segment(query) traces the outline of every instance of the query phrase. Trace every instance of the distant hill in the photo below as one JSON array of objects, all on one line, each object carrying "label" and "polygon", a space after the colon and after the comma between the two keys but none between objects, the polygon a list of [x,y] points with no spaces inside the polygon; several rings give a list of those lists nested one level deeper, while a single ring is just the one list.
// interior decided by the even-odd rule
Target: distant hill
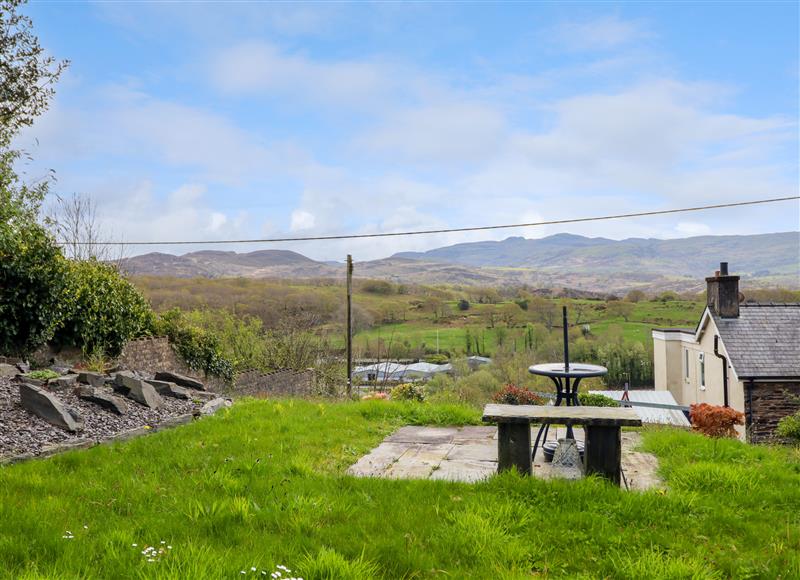
[{"label": "distant hill", "polygon": [[[424,252],[403,252],[384,259],[357,263],[355,275],[362,278],[378,278],[407,283],[479,285],[527,285],[538,288],[563,288],[594,292],[624,292],[635,287],[650,291],[701,291],[704,287],[704,277],[713,274],[721,261],[728,261],[732,272],[743,276],[743,286],[781,285],[796,288],[800,285],[800,232],[740,236],[705,236],[667,240],[632,238],[619,241],[566,234],[559,234],[539,239],[512,237],[505,240],[457,244]],[[122,267],[131,274],[183,277],[301,278],[339,278],[344,276],[344,265],[333,262],[316,261],[296,252],[284,250],[262,250],[246,253],[219,251],[200,251],[178,256],[160,253],[151,253],[123,260]]]},{"label": "distant hill", "polygon": [[574,272],[632,272],[699,277],[710,275],[717,268],[720,261],[728,261],[737,273],[750,276],[797,275],[800,267],[800,231],[773,234],[730,236],[703,236],[670,240],[633,238],[618,241],[602,238],[590,238],[568,234],[559,234],[539,239],[512,237],[502,241],[464,243],[435,249],[420,253],[410,252],[399,253],[392,257],[450,263],[474,267],[498,267],[527,268],[545,271],[568,270]]},{"label": "distant hill", "polygon": [[322,277],[335,277],[339,269],[327,263],[315,261],[296,252],[285,250],[262,250],[246,253],[239,253],[228,251],[199,251],[177,256],[159,253],[150,253],[123,260],[122,265],[123,269],[131,274],[182,277],[242,277],[255,278],[276,277],[299,278]]}]

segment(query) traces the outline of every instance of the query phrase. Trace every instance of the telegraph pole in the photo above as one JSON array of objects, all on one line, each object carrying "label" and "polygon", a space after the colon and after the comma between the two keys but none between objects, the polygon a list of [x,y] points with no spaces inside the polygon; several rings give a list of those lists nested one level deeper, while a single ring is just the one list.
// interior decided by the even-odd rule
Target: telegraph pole
[{"label": "telegraph pole", "polygon": [[348,397],[352,395],[352,281],[353,267],[352,256],[348,254],[347,259],[346,294],[347,292],[346,305],[346,347],[347,369],[347,391]]}]

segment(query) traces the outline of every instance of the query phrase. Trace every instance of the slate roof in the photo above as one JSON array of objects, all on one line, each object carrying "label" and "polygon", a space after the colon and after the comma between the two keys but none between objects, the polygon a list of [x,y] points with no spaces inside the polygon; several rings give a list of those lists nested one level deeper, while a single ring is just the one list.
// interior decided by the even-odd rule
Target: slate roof
[{"label": "slate roof", "polygon": [[731,362],[739,378],[760,377],[800,377],[800,303],[784,304],[746,304],[740,304],[740,316],[736,318],[722,318],[712,312],[714,321]]}]

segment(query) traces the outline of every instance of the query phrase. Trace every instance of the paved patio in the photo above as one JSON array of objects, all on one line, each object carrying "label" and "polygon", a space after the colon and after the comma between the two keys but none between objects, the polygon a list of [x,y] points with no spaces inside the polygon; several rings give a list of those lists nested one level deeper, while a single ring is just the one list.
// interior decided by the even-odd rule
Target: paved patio
[{"label": "paved patio", "polygon": [[[409,426],[401,428],[349,468],[348,473],[360,477],[378,477],[404,479],[425,479],[476,482],[495,474],[497,470],[497,428],[488,426],[448,427],[418,427]],[[622,432],[622,468],[631,490],[643,490],[664,485],[657,474],[658,464],[657,458],[651,454],[634,451],[640,444],[640,435],[635,432]],[[542,452],[538,451],[534,462],[533,475],[545,479],[557,477],[572,479],[583,477],[579,469],[554,468],[551,463],[544,462]],[[550,428],[549,440],[565,436],[565,428]],[[576,440],[583,440],[583,429],[575,428],[574,432]],[[531,429],[534,442],[539,426]]]}]

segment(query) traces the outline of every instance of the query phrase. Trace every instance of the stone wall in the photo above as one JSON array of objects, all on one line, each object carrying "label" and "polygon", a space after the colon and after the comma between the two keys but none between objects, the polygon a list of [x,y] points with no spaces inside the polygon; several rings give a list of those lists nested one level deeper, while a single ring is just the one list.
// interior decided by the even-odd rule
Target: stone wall
[{"label": "stone wall", "polygon": [[302,397],[314,395],[315,375],[313,368],[302,371],[282,370],[266,373],[255,370],[250,370],[237,374],[232,387],[217,377],[205,375],[203,372],[190,369],[174,351],[166,337],[140,339],[128,342],[117,362],[122,367],[154,375],[157,371],[168,371],[183,374],[197,378],[205,383],[208,390],[225,393],[234,396],[291,396]]},{"label": "stone wall", "polygon": [[235,396],[256,396],[279,397],[287,396],[306,397],[314,394],[315,382],[315,373],[313,369],[307,369],[302,371],[286,370],[281,370],[265,373],[253,370],[244,372],[237,375],[232,393]]},{"label": "stone wall", "polygon": [[117,362],[121,367],[138,371],[145,373],[154,374],[159,371],[169,371],[197,378],[205,383],[207,390],[215,392],[227,392],[230,388],[224,380],[218,377],[207,375],[202,371],[197,371],[189,368],[187,364],[176,354],[166,337],[152,337],[139,339],[128,342],[125,346]]},{"label": "stone wall", "polygon": [[779,383],[765,382],[755,382],[749,395],[747,391],[749,383],[745,381],[745,415],[748,422],[747,429],[747,440],[752,443],[761,443],[768,442],[774,439],[777,426],[780,419],[800,411],[800,382],[783,382]]}]

